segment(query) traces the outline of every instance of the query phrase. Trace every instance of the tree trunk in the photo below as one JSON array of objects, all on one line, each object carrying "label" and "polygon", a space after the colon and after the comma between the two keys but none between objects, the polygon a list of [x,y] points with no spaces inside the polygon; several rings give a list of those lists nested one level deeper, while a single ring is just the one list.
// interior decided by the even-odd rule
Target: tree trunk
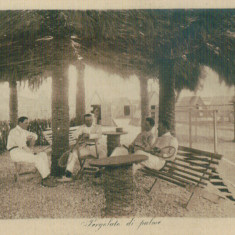
[{"label": "tree trunk", "polygon": [[175,103],[177,103],[178,102],[181,92],[182,91],[178,91],[176,92]]},{"label": "tree trunk", "polygon": [[17,88],[17,83],[15,79],[15,78],[9,80],[10,95],[9,100],[9,113],[10,127],[11,129],[15,127],[17,125],[18,113],[18,105]]},{"label": "tree trunk", "polygon": [[79,62],[77,62],[77,71],[78,75],[77,80],[76,100],[76,124],[78,125],[82,125],[83,123],[83,116],[85,113],[85,92],[84,75],[85,66],[83,63]]},{"label": "tree trunk", "polygon": [[159,115],[158,132],[158,136],[161,136],[163,133],[162,123],[164,122],[168,123],[172,135],[175,135],[175,80],[173,70],[173,61],[169,60],[165,60],[160,64],[159,71]]},{"label": "tree trunk", "polygon": [[146,117],[150,116],[149,115],[149,105],[148,88],[148,80],[143,78],[142,80],[140,77],[140,88],[141,104],[141,131],[145,130],[144,129],[144,125]]},{"label": "tree trunk", "polygon": [[56,49],[54,57],[56,62],[53,67],[52,76],[52,157],[51,174],[55,176],[59,176],[64,173],[62,169],[58,167],[58,160],[63,153],[68,150],[69,146],[69,116],[68,93],[68,63],[65,61],[63,61],[63,54],[66,55],[66,52],[63,51],[65,46],[62,41],[55,44]]}]

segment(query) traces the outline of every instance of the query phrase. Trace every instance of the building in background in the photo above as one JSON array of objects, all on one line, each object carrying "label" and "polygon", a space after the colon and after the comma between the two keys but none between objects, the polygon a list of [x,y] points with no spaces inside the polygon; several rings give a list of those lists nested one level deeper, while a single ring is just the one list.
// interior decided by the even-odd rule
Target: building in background
[{"label": "building in background", "polygon": [[112,101],[112,111],[114,118],[132,118],[138,105],[137,106],[136,101],[133,101],[133,102],[129,99],[125,97],[119,97],[121,98],[117,98]]},{"label": "building in background", "polygon": [[[156,123],[155,117],[158,117],[158,113],[159,101],[159,96],[158,92],[154,91],[150,91],[152,92],[149,92],[149,108],[151,117],[155,120]],[[157,119],[158,121],[158,118]]]},{"label": "building in background", "polygon": [[181,98],[180,98],[176,104],[176,108],[175,109],[176,111],[175,116],[176,122],[188,122],[189,118],[189,111],[191,111],[194,118],[195,117],[202,118],[207,116],[209,114],[205,111],[207,110],[207,106],[205,104],[203,100],[200,96],[186,96]]},{"label": "building in background", "polygon": [[101,95],[96,91],[93,95],[89,101],[86,106],[86,112],[89,113],[93,111],[94,109],[94,108],[98,107],[101,111],[101,124],[104,126],[116,126],[115,121],[114,123],[113,117],[111,105],[111,102],[108,101]]}]

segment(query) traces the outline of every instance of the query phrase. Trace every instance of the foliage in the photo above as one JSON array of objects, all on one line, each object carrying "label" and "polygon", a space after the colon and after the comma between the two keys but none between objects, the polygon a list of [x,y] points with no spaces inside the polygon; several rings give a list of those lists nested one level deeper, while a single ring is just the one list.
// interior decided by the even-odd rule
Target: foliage
[{"label": "foliage", "polygon": [[105,11],[2,11],[0,17],[0,38],[1,64],[6,66],[0,66],[0,74],[4,67],[6,72],[13,72],[13,67],[9,65],[14,65],[14,70],[18,77],[35,78],[30,82],[35,83],[45,70],[49,71],[57,59],[52,56],[57,47],[53,41],[64,39],[70,42],[73,49],[64,54],[64,60],[76,60],[73,54],[74,50],[78,57],[83,59],[85,63],[100,67],[112,73],[116,73],[125,78],[135,73],[138,77],[155,78],[159,77],[159,67],[163,59],[170,59],[175,62],[174,71],[177,91],[186,88],[193,90],[197,88],[202,66],[206,65],[218,72],[221,78],[230,86],[235,83],[234,76],[234,32],[235,10],[222,9],[210,10],[129,10]]},{"label": "foliage", "polygon": [[29,124],[28,130],[37,134],[38,135],[38,139],[36,140],[35,145],[47,145],[48,143],[44,137],[42,132],[46,130],[48,127],[49,129],[51,125],[50,121],[51,122],[50,120],[40,119],[34,119],[36,120],[31,120]]},{"label": "foliage", "polygon": [[[35,144],[36,145],[47,145],[48,143],[44,137],[42,131],[45,131],[46,129],[51,127],[51,120],[41,119],[30,120],[29,127],[29,129],[28,130],[37,134],[38,136],[38,138]],[[9,122],[7,121],[1,121],[0,124],[0,151],[5,151],[7,146],[7,140],[9,133],[10,129]]]},{"label": "foliage", "polygon": [[159,67],[163,60],[170,59],[174,61],[174,75],[176,78],[176,89],[189,88],[191,91],[197,88],[202,66],[205,65],[210,67],[218,72],[228,85],[234,85],[234,10],[132,10],[130,11],[88,11],[85,13],[76,12],[78,18],[82,24],[75,40],[78,44],[78,52],[87,61],[85,62],[108,67],[115,71],[124,74],[128,76],[132,73],[137,75],[144,74],[142,77],[148,77],[155,78],[159,76]]}]

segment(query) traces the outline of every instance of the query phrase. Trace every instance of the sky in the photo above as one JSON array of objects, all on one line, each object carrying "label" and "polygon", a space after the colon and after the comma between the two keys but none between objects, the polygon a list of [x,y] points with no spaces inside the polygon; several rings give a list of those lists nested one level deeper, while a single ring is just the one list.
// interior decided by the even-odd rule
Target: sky
[{"label": "sky", "polygon": [[[109,101],[119,97],[126,97],[132,100],[140,100],[140,91],[139,82],[137,77],[133,76],[128,79],[123,79],[117,75],[110,74],[102,70],[96,69],[86,65],[84,77],[85,83],[86,104],[89,106],[93,98],[94,93],[97,92],[104,100]],[[203,84],[203,88],[201,90],[197,91],[196,95],[207,97],[212,96],[233,96],[235,88],[231,88],[227,87],[224,83],[220,83],[218,75],[210,69],[206,67],[206,77]],[[51,98],[51,78],[48,78],[37,91],[32,91],[28,89],[27,84],[18,84],[18,96],[22,97],[31,98],[35,99],[36,101],[42,97],[42,95],[44,99],[47,97],[49,102]],[[75,109],[76,91],[76,84],[77,74],[75,66],[70,66],[69,71],[69,103],[70,109]],[[9,98],[9,87],[8,83],[0,84],[0,91],[1,97],[4,97],[6,104],[1,103],[0,106],[4,105],[8,106]],[[159,91],[158,82],[156,81],[150,80],[148,86],[149,91],[154,90],[158,92]],[[187,90],[183,90],[179,97],[195,95],[194,93]]]},{"label": "sky", "polygon": [[[86,65],[84,78],[85,80],[85,85],[86,93],[87,97],[91,98],[95,91],[102,95],[105,99],[110,100],[114,98],[121,97],[126,97],[130,99],[139,99],[140,91],[139,82],[137,76],[132,76],[128,79],[123,79],[117,75],[110,74],[102,70],[96,69]],[[234,88],[227,87],[224,83],[220,83],[218,75],[209,68],[206,68],[207,75],[205,79],[203,84],[203,88],[196,93],[197,95],[202,96],[213,96],[234,95]],[[51,78],[48,78],[41,86],[38,91],[32,91],[27,88],[27,84],[23,84],[18,86],[18,91],[19,95],[27,97],[38,97],[41,91],[46,91],[49,95],[51,91]],[[75,99],[76,91],[76,84],[77,74],[75,66],[70,66],[69,71],[69,98],[71,101]],[[9,88],[8,83],[3,83],[5,84],[0,84],[0,92],[3,96],[8,97],[9,95]],[[148,90],[159,90],[157,82],[150,80]],[[181,96],[185,96],[194,95],[194,93],[184,89],[181,93]]]}]

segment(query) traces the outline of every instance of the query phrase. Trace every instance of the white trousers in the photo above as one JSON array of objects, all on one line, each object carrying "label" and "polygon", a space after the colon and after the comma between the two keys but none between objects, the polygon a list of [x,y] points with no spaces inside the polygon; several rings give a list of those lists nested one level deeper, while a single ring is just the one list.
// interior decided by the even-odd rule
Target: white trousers
[{"label": "white trousers", "polygon": [[[144,150],[138,150],[133,154],[139,155],[143,155],[148,156],[148,160],[142,162],[138,164],[133,164],[133,173],[135,174],[138,169],[145,166],[149,168],[158,170],[162,169],[165,164],[165,160],[151,154],[143,151]],[[122,147],[118,147],[116,148],[115,148],[111,155],[111,156],[115,156],[128,155],[128,151],[126,148]]]},{"label": "white trousers", "polygon": [[[73,172],[75,165],[78,160],[78,154],[76,149],[74,149],[72,153],[70,153],[67,164],[66,169],[68,171]],[[97,157],[96,150],[95,146],[92,145],[92,146],[81,147],[80,150],[80,155],[81,157],[91,155]],[[99,144],[97,147],[98,155],[99,153],[99,158],[103,158],[105,155],[105,153],[104,148],[103,150]],[[89,163],[89,159],[87,162]]]},{"label": "white trousers", "polygon": [[35,155],[32,153],[26,152],[25,150],[18,148],[17,148],[10,151],[10,155],[13,162],[18,162],[33,163],[39,172],[41,174],[42,178],[46,178],[50,173],[49,163],[47,155],[45,152],[41,152],[41,153]]}]

